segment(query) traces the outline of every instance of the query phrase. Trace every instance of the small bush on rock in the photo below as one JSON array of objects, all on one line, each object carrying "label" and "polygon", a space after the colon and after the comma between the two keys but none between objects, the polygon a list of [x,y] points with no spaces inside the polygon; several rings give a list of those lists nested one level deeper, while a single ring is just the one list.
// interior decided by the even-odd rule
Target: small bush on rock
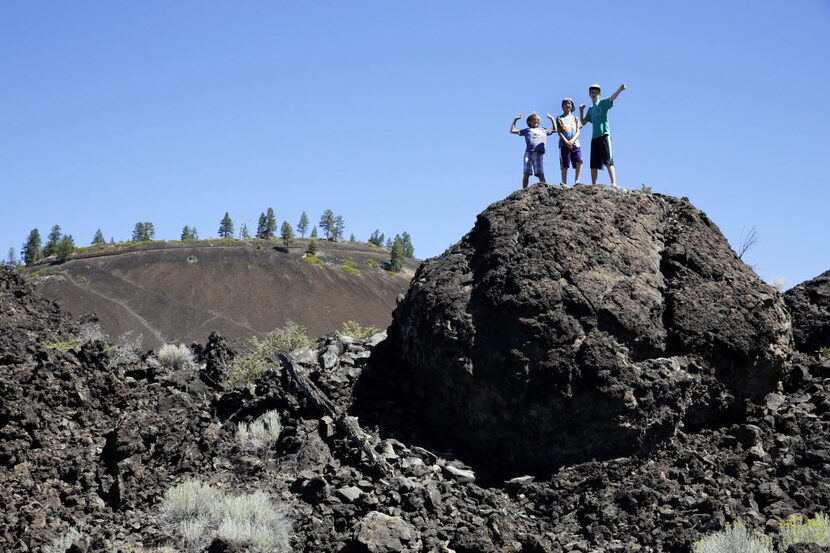
[{"label": "small bush on rock", "polygon": [[258,453],[267,453],[277,442],[282,429],[278,412],[274,410],[271,410],[266,412],[251,423],[250,424],[243,422],[238,423],[236,436],[241,448]]},{"label": "small bush on rock", "polygon": [[251,352],[236,357],[224,371],[223,383],[227,389],[246,385],[260,376],[273,364],[280,353],[287,353],[303,347],[311,346],[312,342],[308,336],[304,326],[288,321],[284,327],[273,331],[266,336],[265,340],[261,341],[255,337],[250,338]]},{"label": "small bush on rock", "polygon": [[265,493],[258,491],[250,494],[227,498],[225,506],[225,516],[218,530],[218,536],[229,541],[251,544],[249,549],[258,553],[285,552],[290,551],[290,540],[291,526],[290,522]]},{"label": "small bush on rock", "polygon": [[139,361],[141,357],[142,336],[136,336],[131,332],[126,332],[119,337],[117,343],[110,352],[110,364],[113,366],[128,365],[133,364]]},{"label": "small bush on rock", "polygon": [[178,345],[168,344],[164,344],[159,350],[157,354],[158,360],[166,367],[173,370],[179,370],[183,368],[189,367],[194,364],[194,358],[192,353],[188,347],[182,344]]},{"label": "small bush on rock", "polygon": [[79,333],[79,340],[84,344],[97,341],[104,342],[108,342],[108,336],[104,333],[99,325],[95,323],[89,323],[82,326]]},{"label": "small bush on rock", "polygon": [[740,521],[726,526],[723,530],[697,542],[693,546],[693,553],[773,553],[772,540],[763,534],[749,531]]},{"label": "small bush on rock", "polygon": [[361,326],[358,322],[350,320],[343,323],[342,327],[339,331],[339,334],[358,339],[368,339],[373,335],[379,333],[380,329],[371,325],[365,327]]},{"label": "small bush on rock", "polygon": [[171,488],[166,492],[160,510],[159,521],[166,533],[172,537],[181,550],[189,553],[201,551],[217,536],[229,541],[246,544],[249,550],[258,553],[280,553],[290,551],[291,523],[278,506],[262,491],[236,496],[226,496],[209,486],[198,481],[188,481]]},{"label": "small bush on rock", "polygon": [[830,516],[820,513],[815,515],[811,520],[801,515],[792,515],[786,521],[782,522],[779,528],[781,536],[781,545],[784,550],[793,544],[805,543],[814,544],[824,547],[830,546]]}]

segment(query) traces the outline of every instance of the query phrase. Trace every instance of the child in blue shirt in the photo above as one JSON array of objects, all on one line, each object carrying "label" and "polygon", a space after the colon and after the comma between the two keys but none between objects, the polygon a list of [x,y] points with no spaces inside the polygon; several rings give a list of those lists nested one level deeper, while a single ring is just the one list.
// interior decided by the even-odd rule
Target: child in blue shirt
[{"label": "child in blue shirt", "polygon": [[510,133],[522,136],[526,141],[526,147],[523,164],[523,180],[522,187],[527,189],[531,173],[539,178],[539,184],[546,184],[544,175],[543,158],[546,148],[547,136],[554,134],[556,126],[554,118],[548,113],[547,117],[551,120],[551,129],[540,127],[541,119],[537,113],[531,113],[526,120],[528,127],[520,131],[516,129],[516,122],[522,118],[521,114],[514,118],[510,129]]}]

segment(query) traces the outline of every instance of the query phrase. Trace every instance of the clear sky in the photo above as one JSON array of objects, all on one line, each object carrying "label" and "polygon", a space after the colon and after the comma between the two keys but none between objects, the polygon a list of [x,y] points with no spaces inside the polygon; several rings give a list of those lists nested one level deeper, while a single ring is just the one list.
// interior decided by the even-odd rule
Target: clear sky
[{"label": "clear sky", "polygon": [[[420,1],[210,2],[200,1],[3,2],[0,8],[0,183],[4,216],[0,218],[0,254],[20,246],[33,226],[44,235],[55,222],[86,246],[97,228],[118,240],[128,239],[135,221],[153,221],[159,238],[177,239],[184,224],[197,227],[202,237],[214,236],[224,211],[254,226],[259,212],[273,205],[278,219],[295,223],[304,209],[315,223],[326,207],[344,216],[349,233],[364,241],[376,227],[387,233],[411,232],[418,257],[436,256],[471,228],[478,212],[520,186],[523,141],[507,132],[513,115],[557,110],[565,94],[588,104],[586,85],[596,80],[609,92],[624,81],[628,86],[610,114],[620,184],[689,198],[710,215],[734,245],[744,230],[756,226],[760,239],[747,258],[765,280],[783,279],[788,287],[830,268],[830,133],[830,1],[700,0],[689,2],[603,0],[586,2]],[[548,155],[548,173],[556,176],[556,157]]]}]

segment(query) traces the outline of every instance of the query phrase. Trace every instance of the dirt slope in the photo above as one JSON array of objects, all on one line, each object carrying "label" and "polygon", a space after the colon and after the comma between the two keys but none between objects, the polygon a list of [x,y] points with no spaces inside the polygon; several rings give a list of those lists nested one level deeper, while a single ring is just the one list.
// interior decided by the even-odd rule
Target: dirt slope
[{"label": "dirt slope", "polygon": [[[367,260],[380,263],[388,260],[388,252],[362,245],[320,242],[319,264],[308,263],[302,256],[307,242],[301,240],[290,250],[266,243],[204,241],[193,243],[159,243],[130,251],[94,253],[64,263],[34,268],[39,290],[76,316],[95,312],[105,332],[113,338],[130,331],[143,336],[145,347],[158,347],[162,341],[204,342],[212,329],[234,340],[268,332],[290,320],[306,326],[310,335],[319,335],[335,330],[347,319],[384,328],[390,323],[397,295],[405,291],[418,262],[410,260],[400,274],[388,274],[383,268],[370,265]],[[360,274],[343,271],[342,260],[352,260]]]}]

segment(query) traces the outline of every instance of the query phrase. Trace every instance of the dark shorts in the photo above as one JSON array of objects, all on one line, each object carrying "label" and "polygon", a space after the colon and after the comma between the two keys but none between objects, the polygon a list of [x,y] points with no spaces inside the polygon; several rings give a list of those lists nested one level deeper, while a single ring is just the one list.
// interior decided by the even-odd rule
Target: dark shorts
[{"label": "dark shorts", "polygon": [[590,165],[591,169],[602,169],[606,166],[613,166],[613,162],[612,149],[610,135],[607,134],[596,138],[593,138],[591,142],[590,161]]},{"label": "dark shorts", "polygon": [[575,147],[571,150],[565,146],[560,146],[560,169],[568,169],[571,165],[575,168],[582,163],[581,147]]}]

